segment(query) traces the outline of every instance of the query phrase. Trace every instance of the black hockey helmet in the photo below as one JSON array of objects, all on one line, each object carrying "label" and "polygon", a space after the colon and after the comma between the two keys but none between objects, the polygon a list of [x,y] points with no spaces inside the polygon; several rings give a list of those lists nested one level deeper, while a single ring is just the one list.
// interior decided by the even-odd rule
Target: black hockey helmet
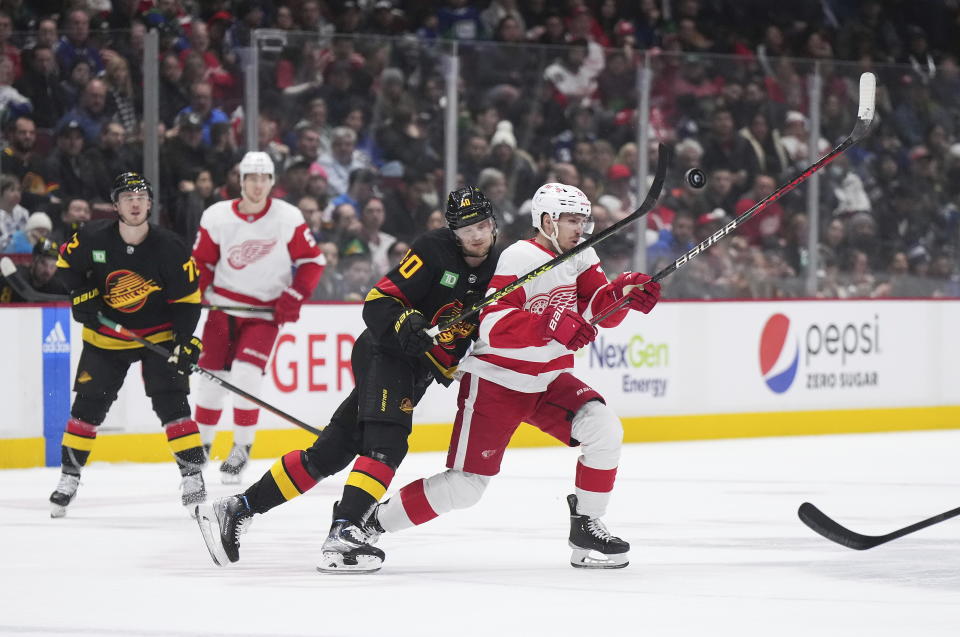
[{"label": "black hockey helmet", "polygon": [[44,238],[37,241],[32,250],[33,257],[50,257],[55,259],[59,257],[59,247],[57,243],[49,239]]},{"label": "black hockey helmet", "polygon": [[124,172],[116,177],[111,192],[111,199],[113,203],[117,203],[120,193],[130,191],[135,192],[146,191],[151,202],[153,201],[153,192],[152,187],[149,181],[139,173],[135,172]]},{"label": "black hockey helmet", "polygon": [[493,206],[480,189],[474,186],[469,186],[449,192],[445,213],[445,217],[449,228],[454,230],[477,223],[489,218],[495,219]]}]

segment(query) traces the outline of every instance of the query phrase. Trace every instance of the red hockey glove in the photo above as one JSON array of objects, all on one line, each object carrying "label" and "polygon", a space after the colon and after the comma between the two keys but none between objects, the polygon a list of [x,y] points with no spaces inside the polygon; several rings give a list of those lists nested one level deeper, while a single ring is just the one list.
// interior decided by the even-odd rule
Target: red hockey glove
[{"label": "red hockey glove", "polygon": [[627,297],[627,307],[648,314],[660,299],[661,295],[661,285],[657,282],[653,282],[648,274],[629,272],[620,275],[613,283],[619,288],[621,297]]},{"label": "red hockey glove", "polygon": [[597,329],[579,314],[567,308],[558,307],[552,310],[549,307],[542,317],[543,334],[545,339],[553,339],[565,346],[569,350],[576,351],[593,341],[597,335]]},{"label": "red hockey glove", "polygon": [[301,306],[304,300],[304,296],[292,287],[287,287],[274,304],[274,320],[278,325],[290,322],[295,322],[299,319]]}]

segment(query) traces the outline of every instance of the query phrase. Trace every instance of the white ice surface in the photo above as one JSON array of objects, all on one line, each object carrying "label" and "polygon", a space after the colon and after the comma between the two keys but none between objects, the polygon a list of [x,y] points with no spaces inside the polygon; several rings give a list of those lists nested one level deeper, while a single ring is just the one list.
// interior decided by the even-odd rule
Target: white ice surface
[{"label": "white ice surface", "polygon": [[[94,464],[86,469],[80,491],[66,518],[49,519],[47,497],[57,481],[57,469],[0,470],[0,635],[377,635],[566,635],[607,637],[612,635],[921,636],[960,635],[960,517],[866,552],[851,551],[816,536],[796,519],[797,505],[808,499],[850,527],[865,533],[882,534],[960,505],[960,431],[633,445],[626,447],[607,523],[611,530],[632,542],[631,565],[620,571],[585,571],[568,566],[566,494],[570,492],[576,452],[566,449],[511,450],[480,505],[381,540],[388,557],[380,574],[358,576],[318,574],[313,568],[343,476],[327,479],[308,494],[257,518],[241,544],[241,561],[227,569],[213,566],[196,525],[179,507],[178,476],[173,464],[135,465]],[[394,487],[442,468],[442,454],[411,454],[396,476]],[[218,485],[214,467],[206,471],[213,496],[227,495],[237,489]],[[270,466],[258,460],[246,475],[249,484]]]}]

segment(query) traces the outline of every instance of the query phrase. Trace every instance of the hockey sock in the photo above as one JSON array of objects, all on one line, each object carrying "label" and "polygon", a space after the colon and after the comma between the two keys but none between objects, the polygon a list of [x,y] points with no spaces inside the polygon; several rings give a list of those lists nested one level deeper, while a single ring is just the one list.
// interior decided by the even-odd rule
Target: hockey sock
[{"label": "hockey sock", "polygon": [[197,405],[195,409],[195,419],[200,431],[202,441],[204,445],[211,445],[214,440],[216,431],[215,429],[219,421],[222,411],[221,409],[212,409]]},{"label": "hockey sock", "polygon": [[67,422],[66,428],[62,440],[62,472],[79,476],[89,457],[97,435],[97,426],[75,418],[70,418]]},{"label": "hockey sock", "polygon": [[174,455],[182,477],[200,472],[206,461],[206,456],[203,449],[200,433],[196,422],[188,417],[164,424],[165,432],[171,449]]},{"label": "hockey sock", "polygon": [[253,444],[255,435],[255,426],[257,425],[260,409],[248,409],[234,408],[234,444],[241,446],[250,446]]},{"label": "hockey sock", "polygon": [[387,464],[362,455],[356,461],[345,485],[342,498],[335,514],[336,519],[346,519],[355,524],[361,525],[377,503],[384,495],[394,476],[395,470]]},{"label": "hockey sock", "polygon": [[263,513],[306,492],[318,483],[319,479],[311,475],[305,463],[305,451],[297,450],[286,454],[276,461],[269,471],[264,474],[261,479],[247,489],[245,493],[250,509],[256,513]]},{"label": "hockey sock", "polygon": [[582,515],[586,515],[590,517],[600,517],[605,513],[616,478],[617,468],[607,469],[595,469],[584,464],[584,460],[582,456],[578,460],[575,479],[577,502],[577,512]]}]

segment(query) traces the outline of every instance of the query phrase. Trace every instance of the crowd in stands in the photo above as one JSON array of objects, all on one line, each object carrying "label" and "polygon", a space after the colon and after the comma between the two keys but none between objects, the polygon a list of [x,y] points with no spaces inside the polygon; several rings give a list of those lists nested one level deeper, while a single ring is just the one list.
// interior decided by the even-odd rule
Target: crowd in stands
[{"label": "crowd in stands", "polygon": [[[0,252],[29,253],[44,237],[61,242],[88,220],[111,215],[110,186],[116,173],[142,169],[145,134],[159,135],[160,184],[156,184],[156,220],[192,242],[205,207],[240,194],[237,163],[245,150],[243,88],[253,29],[273,29],[256,47],[259,75],[258,143],[278,168],[274,194],[298,206],[330,264],[313,299],[362,300],[373,281],[401,259],[418,234],[444,225],[445,55],[458,56],[458,183],[477,184],[496,205],[502,245],[530,235],[529,200],[538,185],[552,180],[579,186],[592,201],[597,230],[632,212],[649,184],[637,182],[638,153],[648,154],[652,173],[658,142],[674,144],[676,153],[660,205],[648,215],[645,231],[620,234],[600,246],[609,276],[630,268],[637,236],[647,243],[647,270],[656,271],[774,190],[849,133],[855,123],[858,75],[868,69],[878,75],[878,113],[872,135],[823,171],[819,184],[815,292],[808,289],[810,209],[805,187],[779,200],[733,236],[664,282],[667,298],[907,297],[960,296],[957,250],[960,246],[960,4],[834,0],[779,3],[762,0],[493,0],[471,3],[464,0],[70,0],[0,0],[0,119],[5,147],[0,156]],[[144,39],[150,29],[160,34],[158,131],[142,130]],[[651,111],[638,117],[638,66],[651,70]],[[707,186],[697,191],[681,178],[691,166],[705,170]],[[809,149],[812,108],[819,108],[821,139]],[[810,74],[821,77],[822,103],[811,105]],[[651,147],[637,148],[638,125],[647,126]]]}]

